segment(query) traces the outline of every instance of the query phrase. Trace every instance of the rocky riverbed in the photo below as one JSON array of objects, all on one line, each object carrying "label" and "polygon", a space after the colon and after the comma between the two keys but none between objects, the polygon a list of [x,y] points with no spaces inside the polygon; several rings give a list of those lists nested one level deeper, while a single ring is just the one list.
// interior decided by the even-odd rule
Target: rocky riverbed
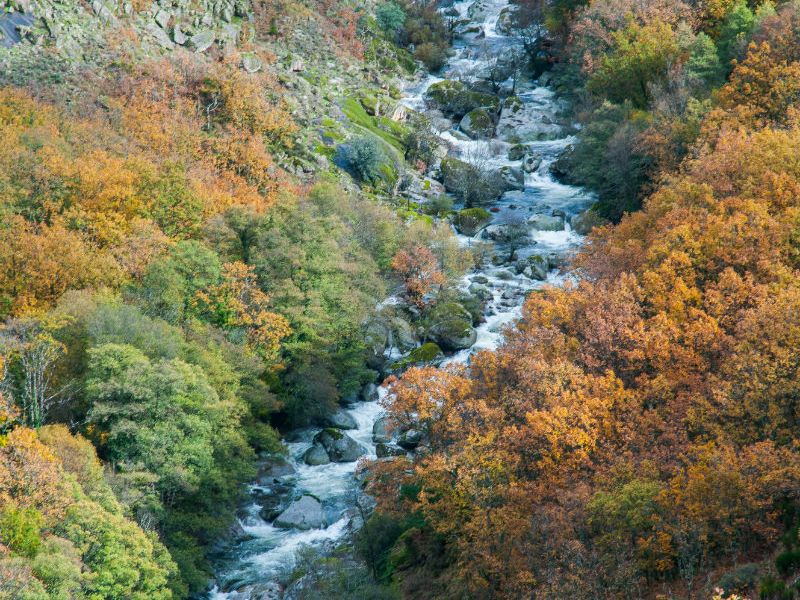
[{"label": "rocky riverbed", "polygon": [[[558,183],[549,171],[552,164],[572,141],[561,101],[541,82],[503,81],[489,87],[486,72],[492,57],[513,51],[520,44],[503,33],[510,9],[508,0],[479,0],[475,2],[459,2],[446,9],[457,21],[456,51],[441,75],[427,77],[408,89],[401,103],[408,109],[426,113],[448,154],[432,172],[450,192],[463,193],[458,187],[473,164],[485,171],[492,198],[483,211],[458,212],[454,220],[462,246],[487,245],[485,265],[463,277],[456,295],[422,317],[417,308],[394,296],[383,302],[365,328],[373,368],[384,374],[401,371],[414,364],[467,363],[475,351],[495,349],[502,341],[504,329],[519,317],[526,294],[546,284],[558,285],[563,279],[560,270],[592,224],[582,212],[594,201],[582,190]],[[211,599],[246,600],[292,597],[281,585],[294,565],[296,552],[305,545],[330,546],[360,526],[371,502],[361,493],[356,472],[359,459],[377,459],[412,451],[421,440],[415,430],[386,435],[380,402],[387,390],[370,384],[323,428],[296,431],[287,438],[287,458],[264,458],[258,479],[250,487],[251,502],[242,516],[236,538],[223,550]]]}]

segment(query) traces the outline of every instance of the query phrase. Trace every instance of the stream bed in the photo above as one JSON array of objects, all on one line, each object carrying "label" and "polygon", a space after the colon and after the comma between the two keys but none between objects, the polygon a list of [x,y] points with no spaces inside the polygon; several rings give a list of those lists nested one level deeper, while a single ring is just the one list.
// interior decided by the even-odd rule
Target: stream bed
[{"label": "stream bed", "polygon": [[[550,172],[551,165],[573,141],[561,120],[564,108],[552,90],[534,83],[518,83],[515,91],[524,108],[504,128],[501,114],[497,138],[473,141],[458,130],[458,122],[450,122],[426,102],[425,94],[430,86],[444,79],[479,80],[488,56],[513,50],[520,42],[497,32],[498,21],[509,0],[482,0],[455,3],[449,11],[458,11],[462,24],[454,44],[455,52],[441,74],[428,76],[407,90],[401,102],[409,108],[427,114],[452,156],[468,163],[479,156],[483,164],[498,171],[506,167],[524,173],[524,186],[503,196],[491,205],[492,222],[473,237],[459,235],[460,244],[467,246],[483,241],[494,245],[498,255],[506,254],[501,242],[495,242],[485,233],[513,220],[533,223],[525,242],[516,249],[514,262],[492,261],[465,276],[459,286],[465,291],[476,286],[488,291],[482,322],[475,327],[476,341],[471,347],[448,356],[444,363],[468,363],[473,352],[496,349],[502,342],[504,329],[518,319],[527,293],[546,284],[559,285],[564,279],[557,268],[584,240],[570,228],[570,220],[593,203],[593,197],[580,189],[557,182]],[[251,501],[240,520],[239,536],[229,543],[216,566],[216,584],[209,594],[210,600],[257,600],[282,597],[278,583],[286,578],[295,565],[297,551],[306,546],[331,547],[359,525],[359,483],[356,476],[357,462],[333,462],[312,467],[303,459],[320,428],[293,432],[287,440],[288,462],[267,472],[249,487]],[[328,526],[317,528],[283,528],[273,525],[269,504],[270,497],[287,494],[296,498],[307,493],[320,502],[322,514],[317,516]],[[344,411],[352,418],[346,434],[357,442],[368,460],[378,458],[372,428],[382,412],[380,401],[387,391],[379,387],[362,394],[363,399]],[[532,255],[547,257],[547,272],[536,277],[514,266]],[[521,141],[527,146],[527,155],[537,157],[533,167],[523,168],[524,158],[509,160],[509,150]],[[516,131],[524,130],[527,138],[520,140]]]}]

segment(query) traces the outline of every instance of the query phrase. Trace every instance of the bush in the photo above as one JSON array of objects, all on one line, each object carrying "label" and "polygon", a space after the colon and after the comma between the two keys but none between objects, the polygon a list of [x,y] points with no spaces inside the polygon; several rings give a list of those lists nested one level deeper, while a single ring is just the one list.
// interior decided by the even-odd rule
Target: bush
[{"label": "bush", "polygon": [[36,555],[41,543],[40,532],[43,522],[42,515],[34,508],[19,509],[13,506],[7,506],[0,514],[0,540],[16,554],[30,558]]},{"label": "bush", "polygon": [[747,563],[736,568],[724,574],[719,580],[716,587],[722,589],[726,594],[739,593],[745,593],[755,586],[758,580],[759,565],[754,563]]},{"label": "bush", "polygon": [[405,21],[406,15],[402,8],[393,2],[387,2],[377,7],[376,12],[376,19],[379,25],[384,32],[392,36],[396,36],[403,26]]},{"label": "bush", "polygon": [[760,600],[792,600],[794,597],[794,592],[786,586],[786,583],[771,576],[762,580],[759,590],[759,596]]},{"label": "bush", "polygon": [[429,71],[438,71],[445,65],[447,58],[447,53],[446,48],[430,42],[426,42],[416,47],[414,54],[416,59],[422,62]]},{"label": "bush", "polygon": [[370,136],[360,136],[352,140],[346,145],[340,146],[341,157],[345,162],[347,167],[353,171],[363,182],[376,183],[381,177],[381,168],[386,161],[386,156],[377,140]]},{"label": "bush", "polygon": [[445,215],[453,210],[453,202],[452,198],[445,194],[440,194],[440,195],[426,203],[423,208],[424,212],[428,214],[440,216]]}]

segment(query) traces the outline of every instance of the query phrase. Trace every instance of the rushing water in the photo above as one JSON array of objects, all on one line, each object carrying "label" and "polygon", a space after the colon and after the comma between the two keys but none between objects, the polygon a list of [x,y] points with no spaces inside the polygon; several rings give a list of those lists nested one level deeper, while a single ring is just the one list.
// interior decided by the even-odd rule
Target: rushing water
[{"label": "rushing water", "polygon": [[[294,566],[297,551],[306,546],[321,546],[334,543],[349,532],[356,501],[356,463],[332,463],[320,466],[307,466],[301,458],[310,445],[315,430],[297,431],[287,447],[295,473],[283,477],[281,484],[289,486],[296,494],[311,493],[323,502],[329,527],[305,531],[280,529],[262,519],[259,499],[274,490],[255,484],[251,486],[252,501],[240,523],[244,534],[226,552],[226,559],[220,562],[217,574],[218,585],[210,594],[211,600],[243,600],[251,598],[247,585],[281,580]],[[572,141],[570,136],[548,136],[547,140],[527,144],[542,160],[538,169],[525,175],[525,190],[507,193],[493,205],[494,223],[508,222],[510,216],[552,215],[554,211],[569,218],[588,206],[593,199],[581,190],[556,182],[549,170],[552,163]],[[509,5],[508,0],[481,0],[469,18],[471,0],[452,5],[471,26],[480,25],[482,33],[463,33],[456,41],[454,54],[441,76],[429,76],[408,90],[402,102],[414,110],[427,112],[424,95],[429,86],[443,79],[467,79],[479,77],[489,54],[509,50],[518,42],[497,32],[497,22],[501,11]],[[464,277],[459,286],[465,290],[477,280],[491,291],[492,299],[487,303],[484,322],[477,327],[477,340],[473,347],[449,357],[446,362],[466,363],[474,351],[495,349],[502,341],[503,329],[519,318],[526,293],[545,284],[559,284],[563,278],[556,269],[550,272],[545,282],[530,279],[507,264],[485,267]],[[456,123],[436,131],[450,148],[450,154],[467,161],[478,160],[494,169],[521,166],[521,161],[508,160],[509,142],[503,140],[473,141],[456,131]],[[523,258],[532,254],[564,256],[581,244],[583,238],[572,231],[568,223],[562,231],[532,231],[528,243],[517,251],[517,257]],[[522,85],[516,91],[531,118],[544,123],[543,129],[551,132],[562,108],[550,89],[532,84]],[[367,458],[376,458],[371,429],[381,413],[379,401],[360,402],[348,411],[357,423],[357,429],[345,432],[366,448]],[[462,245],[476,244],[477,239],[459,236]],[[385,395],[385,390],[379,389],[379,396]]]}]

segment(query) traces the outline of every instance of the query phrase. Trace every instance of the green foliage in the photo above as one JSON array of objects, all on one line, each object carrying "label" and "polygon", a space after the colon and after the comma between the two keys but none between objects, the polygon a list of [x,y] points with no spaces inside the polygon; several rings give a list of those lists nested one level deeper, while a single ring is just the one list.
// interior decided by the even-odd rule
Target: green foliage
[{"label": "green foliage", "polygon": [[377,183],[381,178],[381,168],[385,163],[387,159],[378,141],[373,136],[359,136],[340,146],[340,156],[347,166],[351,170],[363,181],[369,183]]},{"label": "green foliage", "polygon": [[778,572],[782,575],[787,575],[796,572],[800,567],[800,550],[786,550],[777,556],[775,563]]},{"label": "green foliage", "polygon": [[761,581],[759,588],[759,600],[792,600],[795,596],[794,591],[786,586],[784,582],[771,576],[770,576]]},{"label": "green foliage", "polygon": [[387,580],[391,573],[388,560],[389,554],[400,536],[407,528],[401,520],[388,514],[380,512],[374,512],[356,536],[355,549],[366,563],[376,580]]},{"label": "green foliage", "polygon": [[613,33],[614,45],[612,50],[603,58],[600,69],[587,80],[587,89],[597,95],[618,103],[629,101],[637,108],[646,108],[651,98],[649,85],[666,80],[668,66],[677,58],[680,50],[675,33],[669,25],[659,22],[644,26],[632,23],[622,30]]},{"label": "green foliage", "polygon": [[745,0],[737,0],[730,11],[726,16],[721,26],[717,44],[720,61],[726,73],[731,71],[731,61],[739,56],[744,49],[749,35],[753,28],[755,21],[755,16]]},{"label": "green foliage", "polygon": [[403,27],[406,17],[404,10],[394,2],[386,2],[376,7],[376,19],[379,25],[384,32],[393,37],[397,35]]},{"label": "green foliage", "polygon": [[686,71],[689,78],[698,82],[701,90],[710,90],[721,84],[724,78],[724,74],[716,46],[711,38],[703,32],[699,32],[690,46],[690,54],[686,64]]},{"label": "green foliage", "polygon": [[15,553],[24,557],[31,558],[35,556],[41,544],[40,531],[44,523],[41,513],[34,508],[18,508],[12,505],[8,505],[0,511],[0,540]]},{"label": "green foliage", "polygon": [[175,565],[159,543],[145,533],[134,524],[120,516],[104,511],[94,502],[83,500],[70,507],[64,520],[56,529],[57,534],[73,543],[88,571],[83,580],[84,593],[90,598],[124,598],[134,600],[168,600],[173,597],[170,582],[176,575]]}]

